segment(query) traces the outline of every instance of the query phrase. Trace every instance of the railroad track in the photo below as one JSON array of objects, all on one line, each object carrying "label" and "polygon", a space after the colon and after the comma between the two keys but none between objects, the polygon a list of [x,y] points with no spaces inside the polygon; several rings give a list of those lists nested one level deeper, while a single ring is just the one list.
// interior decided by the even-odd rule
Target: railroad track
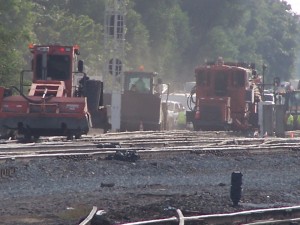
[{"label": "railroad track", "polygon": [[[216,214],[193,216],[184,216],[184,213],[178,209],[174,210],[177,215],[172,217],[160,219],[133,222],[122,224],[123,225],[140,225],[161,224],[172,223],[182,225],[191,222],[202,224],[220,225],[229,224],[233,225],[237,224],[250,225],[268,225],[273,224],[286,225],[297,224],[300,220],[299,216],[300,214],[300,206],[294,206],[292,207],[272,208],[266,209],[262,209],[246,211],[222,214]],[[86,219],[78,225],[86,225],[90,222],[97,212],[97,207],[94,206],[92,210]]]},{"label": "railroad track", "polygon": [[[269,154],[273,154],[285,152],[298,154],[300,138],[296,136],[293,138],[255,138],[223,132],[202,132],[180,131],[173,131],[171,132],[152,132],[112,133],[97,135],[87,135],[78,140],[68,141],[59,137],[42,138],[38,143],[18,143],[15,141],[3,141],[0,145],[0,177],[4,179],[11,177],[17,177],[11,180],[17,179],[19,173],[24,167],[22,161],[20,168],[17,163],[6,164],[7,161],[14,160],[30,160],[54,157],[63,161],[55,160],[53,168],[69,160],[78,160],[105,159],[110,155],[114,155],[119,151],[135,151],[143,160],[152,157],[157,157],[161,158],[162,155],[179,154],[201,154],[228,155]],[[229,224],[247,224],[251,225],[266,224],[273,224],[268,220],[284,220],[292,222],[299,218],[300,207],[294,207],[293,212],[294,216],[290,216],[291,208],[283,209],[281,213],[287,217],[277,217],[273,214],[269,217],[265,214],[269,212],[252,212],[244,215],[235,213],[211,215],[191,216],[191,212],[177,211],[178,215],[169,219],[173,222],[180,224],[188,223],[190,221],[195,221],[208,224],[224,224],[225,220]],[[143,221],[130,223],[125,225],[154,224],[159,224],[159,221],[154,220],[152,221]],[[256,214],[264,221],[252,220]],[[67,163],[73,164],[73,161],[68,161]],[[105,185],[103,189],[110,187]],[[92,161],[86,164],[95,163]],[[104,184],[110,185],[110,182]]]},{"label": "railroad track", "polygon": [[137,132],[111,133],[99,135],[88,135],[80,139],[72,141],[67,141],[59,137],[55,137],[45,138],[36,143],[28,143],[22,144],[15,141],[3,141],[0,147],[0,162],[11,159],[17,160],[26,158],[27,159],[51,157],[75,156],[104,158],[119,151],[133,151],[144,157],[148,157],[154,154],[180,154],[184,153],[205,154],[215,154],[219,155],[226,154],[251,154],[272,153],[286,151],[290,151],[294,152],[300,150],[299,142],[300,138],[256,138],[235,136],[231,133],[227,132],[202,132],[180,131],[175,131],[171,132]]},{"label": "railroad track", "polygon": [[154,220],[135,222],[123,224],[124,225],[129,225],[156,224],[168,222],[177,222],[181,225],[183,225],[187,222],[194,222],[202,224],[206,224],[221,225],[227,224],[260,225],[264,225],[277,224],[284,225],[297,224],[300,220],[299,216],[300,214],[300,206],[295,206],[291,207],[274,208],[266,209],[262,209],[246,211],[224,214],[198,215],[200,216],[184,216],[180,209],[176,209],[177,216],[160,220]]}]

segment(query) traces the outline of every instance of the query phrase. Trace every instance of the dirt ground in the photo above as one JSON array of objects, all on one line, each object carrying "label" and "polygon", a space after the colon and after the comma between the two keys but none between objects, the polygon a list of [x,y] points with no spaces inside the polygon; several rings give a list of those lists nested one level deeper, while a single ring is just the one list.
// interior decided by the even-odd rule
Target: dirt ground
[{"label": "dirt ground", "polygon": [[[111,224],[116,224],[176,216],[175,209],[180,209],[185,216],[232,212],[263,208],[290,206],[300,205],[300,177],[298,172],[300,168],[300,153],[296,151],[289,151],[285,153],[263,154],[247,154],[243,152],[237,155],[214,155],[210,153],[201,155],[189,153],[175,156],[174,155],[154,156],[146,159],[142,157],[135,162],[130,162],[115,160],[106,160],[97,158],[77,160],[71,159],[41,159],[26,161],[10,161],[0,164],[2,168],[12,168],[9,176],[1,176],[0,195],[0,224],[11,225],[43,224],[48,225],[74,225],[79,223],[80,219],[86,217],[94,205],[106,212],[106,217]],[[230,198],[231,174],[235,171],[240,171],[243,175],[242,196],[238,206],[234,207]]]}]

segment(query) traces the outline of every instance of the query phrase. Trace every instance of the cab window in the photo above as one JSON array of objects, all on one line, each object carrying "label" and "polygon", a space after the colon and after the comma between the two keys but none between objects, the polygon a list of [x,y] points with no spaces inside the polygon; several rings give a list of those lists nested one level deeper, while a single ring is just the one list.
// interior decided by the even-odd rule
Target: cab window
[{"label": "cab window", "polygon": [[210,85],[210,77],[206,72],[202,71],[198,73],[197,76],[197,81],[196,79],[197,85],[203,86],[207,86]]},{"label": "cab window", "polygon": [[[45,75],[47,75],[46,79],[57,80],[66,80],[70,79],[70,75],[71,61],[69,56],[65,55],[48,55],[47,60],[47,71],[46,69],[47,74]],[[43,74],[42,59],[42,55],[37,55],[36,67],[37,79],[43,79]]]},{"label": "cab window", "polygon": [[215,87],[215,94],[218,96],[225,96],[227,93],[228,76],[228,74],[221,72],[217,72],[215,75],[215,83],[214,81]]},{"label": "cab window", "polygon": [[237,87],[244,87],[245,85],[245,77],[243,72],[237,72],[233,74],[232,85],[232,86]]},{"label": "cab window", "polygon": [[151,79],[146,77],[131,77],[129,80],[128,87],[127,85],[128,90],[133,91],[135,91],[143,93],[148,93],[150,90],[150,85]]}]

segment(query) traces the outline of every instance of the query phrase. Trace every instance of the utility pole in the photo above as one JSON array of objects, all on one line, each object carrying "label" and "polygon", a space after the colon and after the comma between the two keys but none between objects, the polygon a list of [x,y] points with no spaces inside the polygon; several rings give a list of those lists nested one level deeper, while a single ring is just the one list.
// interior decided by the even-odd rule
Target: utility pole
[{"label": "utility pole", "polygon": [[124,79],[123,73],[124,69],[125,47],[125,32],[126,28],[125,24],[126,6],[126,0],[106,0],[105,11],[104,43],[106,60],[105,58],[104,73],[106,87],[110,84],[111,88],[111,123],[113,131],[117,131],[120,129],[121,105],[121,97]]}]

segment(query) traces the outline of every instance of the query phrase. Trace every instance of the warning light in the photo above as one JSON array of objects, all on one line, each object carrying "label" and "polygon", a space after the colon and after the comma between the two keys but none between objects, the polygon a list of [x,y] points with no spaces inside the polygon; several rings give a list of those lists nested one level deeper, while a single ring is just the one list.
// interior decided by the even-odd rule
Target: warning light
[{"label": "warning light", "polygon": [[74,52],[76,55],[80,55],[79,48],[79,46],[78,45],[74,45]]},{"label": "warning light", "polygon": [[34,46],[33,42],[32,44],[31,42],[28,46],[29,49],[32,49]]},{"label": "warning light", "polygon": [[140,71],[144,71],[144,65],[141,65],[139,68]]},{"label": "warning light", "polygon": [[30,51],[31,52],[35,51],[33,50],[34,48],[34,45],[35,44],[31,43],[28,45],[28,48]]},{"label": "warning light", "polygon": [[61,47],[60,49],[59,47],[59,52],[62,53],[66,52],[65,51],[65,48]]}]

